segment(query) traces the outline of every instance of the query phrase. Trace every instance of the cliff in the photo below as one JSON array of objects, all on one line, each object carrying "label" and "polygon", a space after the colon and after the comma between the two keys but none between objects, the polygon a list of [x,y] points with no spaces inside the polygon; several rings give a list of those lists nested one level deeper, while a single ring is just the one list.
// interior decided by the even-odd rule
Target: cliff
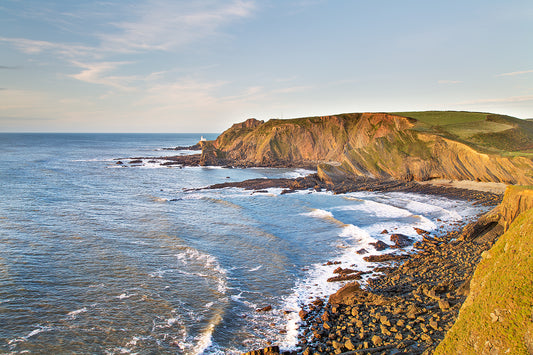
[{"label": "cliff", "polygon": [[470,292],[460,310],[458,319],[436,350],[434,354],[448,354],[452,353],[471,354],[533,354],[533,187],[513,187],[508,188],[499,209],[500,223],[505,226],[506,231],[489,251],[482,253],[483,258],[477,267],[470,283]]},{"label": "cliff", "polygon": [[202,165],[285,166],[317,166],[320,178],[327,182],[357,177],[388,178],[403,180],[427,180],[435,178],[500,182],[512,184],[533,184],[533,122],[520,120],[511,117],[477,113],[453,112],[392,113],[358,113],[284,120],[273,119],[266,122],[253,119],[234,125],[214,141],[204,142],[202,146]]}]

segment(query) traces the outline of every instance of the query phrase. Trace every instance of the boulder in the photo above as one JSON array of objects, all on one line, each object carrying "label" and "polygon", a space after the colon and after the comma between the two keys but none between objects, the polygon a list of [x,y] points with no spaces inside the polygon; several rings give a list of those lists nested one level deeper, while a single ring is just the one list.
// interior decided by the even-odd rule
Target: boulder
[{"label": "boulder", "polygon": [[368,243],[373,246],[377,251],[381,251],[386,249],[390,247],[389,245],[381,241],[378,241],[374,243]]},{"label": "boulder", "polygon": [[394,243],[394,248],[404,248],[411,245],[414,241],[409,237],[405,235],[401,234],[393,234],[390,236],[390,240]]}]

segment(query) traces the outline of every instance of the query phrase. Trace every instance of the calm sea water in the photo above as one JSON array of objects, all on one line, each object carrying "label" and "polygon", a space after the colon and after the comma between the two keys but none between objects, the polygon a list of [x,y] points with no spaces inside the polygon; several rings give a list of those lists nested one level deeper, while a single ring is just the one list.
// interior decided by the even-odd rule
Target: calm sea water
[{"label": "calm sea water", "polygon": [[[264,177],[295,177],[309,172],[295,169],[273,169],[171,168],[148,165],[126,168],[115,165],[114,158],[186,154],[190,152],[161,151],[163,147],[193,145],[201,135],[173,134],[0,134],[0,353],[110,353],[229,354],[264,346],[271,342],[290,348],[295,343],[299,305],[317,297],[325,297],[341,286],[325,282],[336,266],[324,266],[327,261],[342,261],[341,267],[355,266],[362,270],[369,267],[355,251],[363,248],[372,251],[368,243],[378,240],[389,242],[388,237],[379,233],[385,229],[418,238],[413,226],[437,232],[444,230],[443,224],[454,221],[467,222],[483,210],[465,202],[405,193],[354,193],[342,195],[306,191],[281,195],[278,189],[257,193],[236,189],[189,191],[183,190],[222,182]],[[270,304],[274,310],[267,312],[254,311]],[[215,135],[203,135],[212,140]]]}]

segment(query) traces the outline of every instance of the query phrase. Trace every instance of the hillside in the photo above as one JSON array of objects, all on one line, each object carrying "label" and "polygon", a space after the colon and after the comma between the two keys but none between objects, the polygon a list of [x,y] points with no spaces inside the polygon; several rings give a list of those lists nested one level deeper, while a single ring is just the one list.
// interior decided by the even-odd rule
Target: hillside
[{"label": "hillside", "polygon": [[426,112],[378,113],[357,113],[283,120],[274,119],[266,122],[253,119],[234,125],[215,140],[202,143],[202,165],[282,166],[317,166],[321,178],[326,182],[358,177],[390,178],[402,180],[427,180],[437,178],[502,182],[512,184],[533,184],[533,122],[506,116],[483,113],[430,111]]},{"label": "hillside", "polygon": [[482,255],[483,259],[477,267],[470,284],[470,293],[462,306],[457,320],[434,354],[448,354],[452,353],[471,354],[533,354],[533,306],[532,301],[533,285],[533,190],[529,187],[508,187],[500,207],[501,221],[506,227],[506,231],[491,249]]}]

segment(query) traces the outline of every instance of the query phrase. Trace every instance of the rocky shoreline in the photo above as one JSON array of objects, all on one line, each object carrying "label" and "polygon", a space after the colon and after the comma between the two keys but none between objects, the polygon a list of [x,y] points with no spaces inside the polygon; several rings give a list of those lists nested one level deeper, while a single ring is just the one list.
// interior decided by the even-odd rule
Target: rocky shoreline
[{"label": "rocky shoreline", "polygon": [[[251,355],[272,354],[385,354],[407,353],[412,354],[431,353],[457,318],[458,312],[468,293],[468,287],[471,276],[484,251],[489,250],[504,229],[489,214],[468,225],[460,224],[452,226],[453,230],[443,235],[434,235],[422,230],[416,231],[424,237],[422,241],[414,244],[415,252],[397,254],[413,243],[405,235],[389,234],[391,244],[381,243],[375,246],[376,250],[393,249],[394,253],[379,255],[367,255],[364,260],[377,264],[373,271],[382,273],[370,279],[363,289],[357,281],[349,283],[326,300],[318,299],[303,307],[299,314],[301,319],[299,342],[296,351],[281,351],[275,346],[246,353]],[[412,181],[403,181],[368,179],[347,180],[337,184],[325,184],[314,174],[294,179],[258,179],[212,185],[207,189],[213,189],[234,187],[257,191],[275,187],[283,189],[282,193],[289,193],[299,190],[328,190],[338,194],[357,191],[410,192],[442,196],[470,201],[488,206],[498,206],[503,196],[495,193],[423,184]],[[328,281],[335,282],[361,279],[362,273],[356,270],[338,268]],[[360,253],[369,253],[365,249]]]},{"label": "rocky shoreline", "polygon": [[[255,355],[270,354],[395,354],[399,353],[420,354],[432,352],[456,320],[459,310],[467,295],[469,282],[477,263],[481,260],[484,251],[489,249],[504,230],[496,221],[483,215],[478,221],[467,226],[455,225],[452,231],[445,234],[433,235],[424,231],[417,231],[423,236],[423,240],[414,244],[415,252],[407,253],[402,249],[413,243],[400,235],[390,234],[391,244],[375,245],[376,250],[393,249],[394,253],[382,255],[368,255],[364,259],[376,264],[373,276],[363,288],[356,280],[361,279],[362,273],[356,270],[337,268],[330,282],[350,281],[327,300],[318,299],[303,307],[299,314],[301,319],[300,332],[296,351],[281,351],[277,346],[251,351],[245,354]],[[300,190],[331,191],[336,194],[359,191],[402,192],[420,193],[470,201],[488,206],[497,206],[501,201],[502,195],[496,193],[389,179],[373,179],[367,178],[347,179],[334,183],[321,181],[316,173],[307,176],[293,179],[256,179],[212,185],[201,189],[240,188],[260,192],[270,188],[282,188],[282,195]],[[201,164],[199,154],[171,157],[149,158],[128,158],[131,167],[147,159],[165,166],[196,166]]]},{"label": "rocky shoreline", "polygon": [[[454,230],[438,237],[421,230],[416,231],[424,237],[422,241],[414,244],[416,251],[412,253],[373,255],[367,255],[364,259],[377,264],[373,271],[382,273],[370,279],[363,289],[357,281],[349,283],[326,300],[318,299],[303,307],[300,313],[301,320],[299,342],[295,351],[281,351],[275,346],[246,353],[251,355],[272,354],[389,354],[405,353],[414,354],[430,353],[443,338],[447,330],[452,326],[467,295],[470,278],[484,251],[489,250],[503,230],[492,218],[483,217],[469,225],[454,225]],[[408,182],[388,180],[361,179],[333,185],[324,184],[314,174],[295,179],[259,179],[213,185],[207,188],[237,187],[257,191],[274,187],[283,188],[283,194],[305,189],[328,190],[338,193],[358,191],[394,191],[430,194],[471,201],[488,206],[497,206],[501,201],[502,195],[491,193]],[[360,279],[362,274],[356,270],[338,268],[330,280],[334,282]],[[375,246],[376,250],[383,248],[393,248],[398,251],[412,243],[400,235],[390,234],[391,244]]]},{"label": "rocky shoreline", "polygon": [[[404,353],[413,354],[428,354],[432,352],[456,320],[460,307],[468,295],[470,279],[477,264],[481,259],[484,251],[489,250],[504,229],[489,217],[485,216],[467,226],[457,225],[454,230],[441,236],[433,236],[422,230],[417,231],[423,236],[423,240],[414,244],[416,251],[412,253],[376,255],[370,255],[364,259],[377,264],[373,271],[380,271],[381,275],[371,278],[363,289],[357,281],[347,284],[326,300],[316,300],[300,310],[301,323],[299,340],[296,351],[281,351],[275,346],[246,353],[251,355],[272,354],[392,354]],[[483,204],[496,205],[502,198],[489,193],[476,193],[467,197]],[[471,191],[445,190],[444,196],[464,199]],[[399,251],[405,244],[392,233],[391,240],[394,244],[386,247],[396,247]],[[348,270],[348,274],[337,268],[337,275],[357,275],[354,279],[361,278],[356,270]],[[392,191],[411,191],[412,187],[409,183],[401,189],[397,184]],[[429,192],[437,195],[440,188]]]}]

